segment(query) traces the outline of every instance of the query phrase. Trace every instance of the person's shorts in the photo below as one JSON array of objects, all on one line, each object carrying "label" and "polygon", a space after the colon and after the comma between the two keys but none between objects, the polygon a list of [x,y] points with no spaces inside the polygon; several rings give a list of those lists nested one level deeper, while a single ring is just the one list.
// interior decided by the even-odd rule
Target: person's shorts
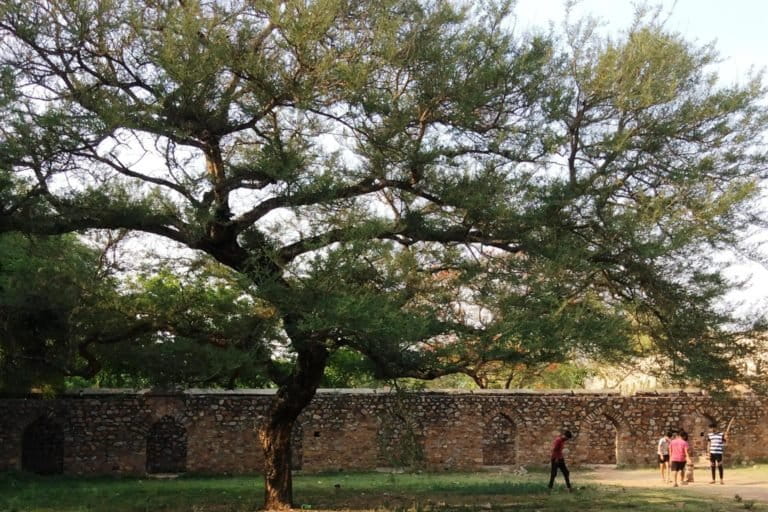
[{"label": "person's shorts", "polygon": [[658,455],[657,453],[658,459],[658,463],[660,464],[664,463],[669,462],[670,458],[669,454],[663,455]]},{"label": "person's shorts", "polygon": [[671,468],[669,468],[673,471],[684,471],[686,465],[686,461],[672,461],[671,464]]},{"label": "person's shorts", "polygon": [[710,454],[710,462],[715,463],[715,462],[722,463],[723,459],[723,454]]}]

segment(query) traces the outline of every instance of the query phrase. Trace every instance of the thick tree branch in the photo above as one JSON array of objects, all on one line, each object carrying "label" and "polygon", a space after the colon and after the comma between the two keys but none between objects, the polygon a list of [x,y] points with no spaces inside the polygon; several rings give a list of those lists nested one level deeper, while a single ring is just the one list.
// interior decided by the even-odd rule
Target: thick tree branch
[{"label": "thick tree branch", "polygon": [[[422,226],[410,226],[402,222],[401,225],[369,235],[371,239],[387,239],[395,241],[400,244],[408,246],[421,242],[431,242],[445,244],[478,244],[496,248],[509,253],[519,253],[525,250],[523,246],[512,242],[507,239],[490,236],[478,230],[459,225],[441,229],[435,229]],[[351,227],[331,230],[315,236],[305,238],[282,248],[278,253],[281,264],[286,264],[301,255],[336,243],[355,239],[357,229]]]},{"label": "thick tree branch", "polygon": [[33,221],[29,219],[24,212],[17,212],[7,215],[0,215],[0,232],[7,232],[16,231],[42,235],[56,235],[91,229],[129,229],[159,235],[186,245],[193,243],[185,232],[177,227],[179,223],[177,219],[161,214],[155,214],[143,212],[132,217],[127,211],[104,211],[95,213],[85,209],[72,208],[57,215],[36,215]]}]

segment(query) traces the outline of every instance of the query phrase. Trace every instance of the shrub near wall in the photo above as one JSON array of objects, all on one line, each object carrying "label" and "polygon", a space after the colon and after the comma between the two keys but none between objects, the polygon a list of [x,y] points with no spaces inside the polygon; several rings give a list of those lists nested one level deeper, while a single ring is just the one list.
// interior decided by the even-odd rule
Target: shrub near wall
[{"label": "shrub near wall", "polygon": [[[321,390],[300,417],[294,431],[293,468],[307,471],[371,469],[384,466],[412,466],[435,470],[475,469],[484,466],[535,465],[546,464],[552,439],[561,428],[568,427],[577,435],[568,446],[570,463],[649,464],[655,462],[655,443],[662,432],[670,428],[683,428],[690,432],[695,457],[702,454],[705,445],[698,435],[713,420],[724,426],[731,417],[735,418],[725,457],[730,463],[768,458],[768,445],[762,442],[768,435],[767,398],[748,394],[721,401],[700,392],[645,393],[628,396],[607,392],[429,391],[409,393],[357,389],[353,390]],[[72,474],[143,474],[149,472],[187,472],[225,474],[261,472],[263,457],[256,435],[272,395],[271,390],[197,391],[170,393],[85,390],[52,398],[33,396],[0,398],[0,470],[25,469],[41,473],[62,472]]]}]

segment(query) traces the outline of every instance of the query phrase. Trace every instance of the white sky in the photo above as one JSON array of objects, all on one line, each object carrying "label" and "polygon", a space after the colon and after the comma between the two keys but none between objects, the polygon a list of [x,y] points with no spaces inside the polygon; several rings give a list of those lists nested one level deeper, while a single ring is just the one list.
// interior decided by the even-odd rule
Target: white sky
[{"label": "white sky", "polygon": [[[720,65],[720,73],[728,82],[743,78],[751,66],[762,68],[768,66],[768,30],[765,25],[768,20],[768,0],[651,0],[647,4],[652,6],[661,5],[664,18],[668,14],[667,27],[682,34],[686,39],[703,44],[715,41],[718,49],[724,60]],[[581,0],[574,9],[577,15],[589,14],[606,21],[606,30],[616,32],[626,27],[631,23],[637,2],[632,0]],[[564,13],[564,0],[518,0],[515,11],[522,25],[532,24],[546,26],[549,21],[561,24]]]},{"label": "white sky", "polygon": [[[718,66],[718,72],[723,83],[744,82],[751,68],[758,70],[768,68],[768,0],[650,0],[645,4],[653,6],[661,5],[667,28],[681,34],[685,39],[703,45],[713,41],[723,61]],[[738,279],[750,278],[750,284],[728,298],[738,313],[765,312],[768,308],[768,269],[753,262],[732,267],[730,275]],[[639,2],[631,0],[581,0],[573,10],[576,17],[587,15],[599,18],[605,23],[603,30],[607,33],[616,34],[629,26],[633,19],[635,7]],[[515,10],[520,28],[530,25],[545,27],[551,22],[560,27],[565,13],[565,0],[518,0]]]}]

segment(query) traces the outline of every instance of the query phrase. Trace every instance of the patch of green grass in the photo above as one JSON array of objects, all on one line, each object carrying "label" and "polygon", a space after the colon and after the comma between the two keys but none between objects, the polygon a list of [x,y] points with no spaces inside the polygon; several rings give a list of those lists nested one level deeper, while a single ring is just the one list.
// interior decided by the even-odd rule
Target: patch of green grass
[{"label": "patch of green grass", "polygon": [[113,512],[174,511],[190,511],[195,507],[228,507],[222,510],[253,510],[262,504],[263,479],[255,477],[208,478],[182,478],[171,480],[94,477],[81,478],[75,477],[44,477],[15,473],[0,476],[0,511],[58,512],[105,511]]},{"label": "patch of green grass", "polygon": [[[294,479],[294,501],[296,506],[316,510],[366,510],[414,512],[503,510],[551,512],[569,510],[657,512],[662,511],[736,512],[746,510],[768,510],[765,504],[713,498],[689,493],[670,493],[667,488],[651,489],[627,488],[579,484],[574,493],[566,493],[561,480],[551,494],[546,489],[547,474],[535,473],[520,476],[507,473],[408,473],[398,474],[376,473],[326,473],[322,474],[297,475]],[[244,512],[259,509],[263,502],[263,479],[259,476],[215,477],[187,476],[171,480],[58,476],[46,477],[17,473],[0,474],[0,512],[157,512]]]}]

